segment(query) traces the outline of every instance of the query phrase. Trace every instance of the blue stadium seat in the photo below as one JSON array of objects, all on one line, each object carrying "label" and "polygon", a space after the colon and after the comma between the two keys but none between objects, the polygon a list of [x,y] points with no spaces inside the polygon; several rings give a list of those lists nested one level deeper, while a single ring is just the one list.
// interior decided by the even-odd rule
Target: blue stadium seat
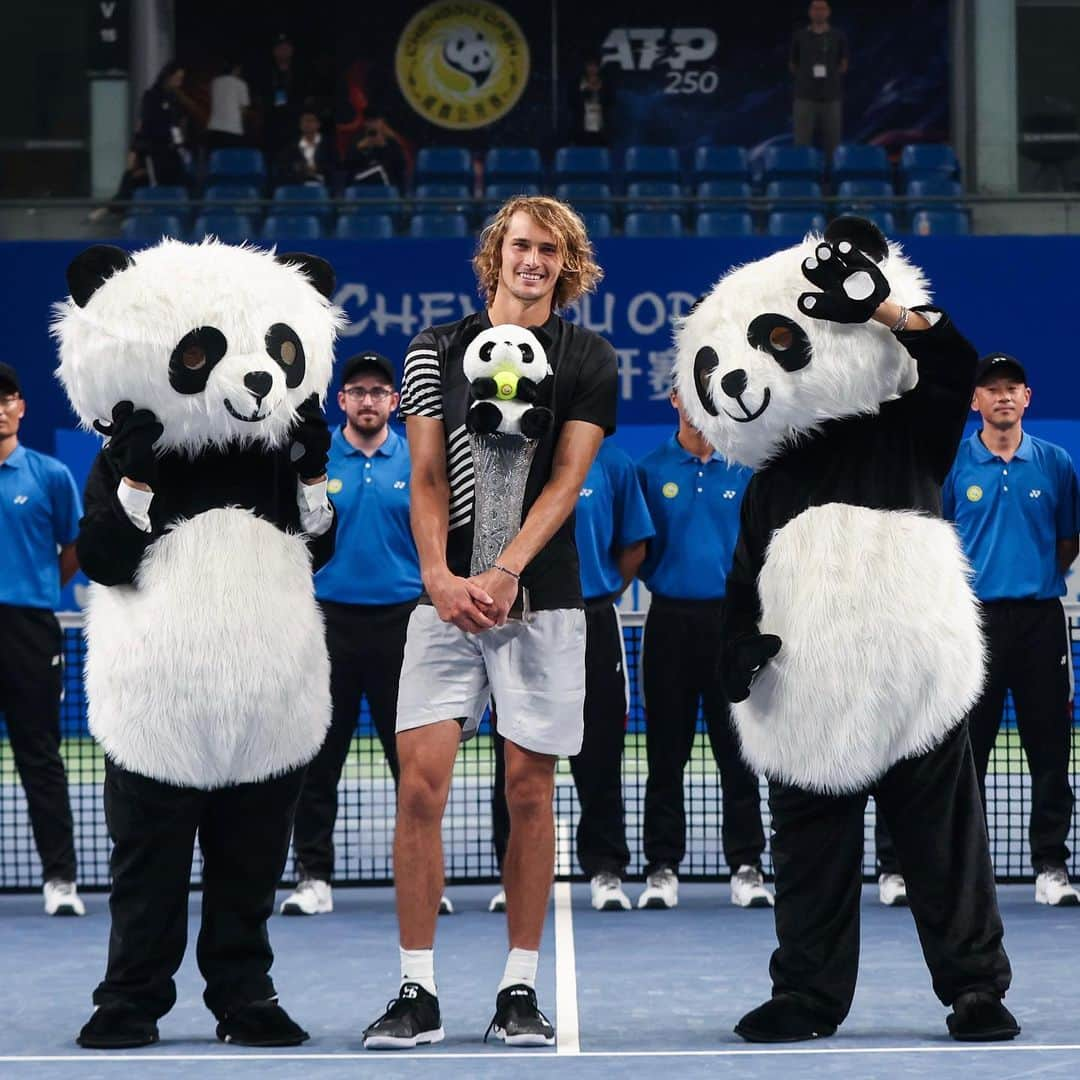
[{"label": "blue stadium seat", "polygon": [[[907,183],[906,193],[912,200],[929,199],[936,201],[919,202],[913,201],[909,205],[913,213],[920,209],[935,210],[960,210],[963,190],[959,181],[943,176],[930,176],[912,179]],[[954,202],[943,202],[942,199],[950,199]]]},{"label": "blue stadium seat", "polygon": [[277,187],[273,194],[274,205],[270,212],[274,214],[303,214],[312,215],[325,222],[331,216],[332,208],[326,187],[321,184],[289,184]]},{"label": "blue stadium seat", "polygon": [[627,181],[678,181],[680,177],[680,167],[678,151],[674,146],[631,146],[626,149],[624,157],[624,173]]},{"label": "blue stadium seat", "polygon": [[842,180],[836,187],[836,194],[841,198],[871,202],[881,204],[891,201],[894,195],[894,189],[891,182],[883,179],[858,178]]},{"label": "blue stadium seat", "polygon": [[444,182],[438,183],[431,182],[418,185],[415,190],[416,197],[422,199],[439,200],[431,208],[436,211],[444,211],[452,208],[453,212],[463,212],[471,200],[471,187],[465,184]]},{"label": "blue stadium seat", "polygon": [[321,235],[321,225],[318,217],[312,214],[294,214],[282,213],[268,215],[263,226],[263,239],[271,241],[283,239],[318,239]]},{"label": "blue stadium seat", "polygon": [[234,211],[251,215],[259,214],[259,207],[238,205],[250,200],[257,200],[261,198],[260,188],[252,184],[226,184],[213,184],[206,187],[203,194],[204,203],[222,204],[206,207],[205,213],[224,211],[231,207]]},{"label": "blue stadium seat", "polygon": [[682,235],[682,224],[679,215],[674,212],[638,212],[628,214],[624,224],[624,232],[627,237],[678,237]]},{"label": "blue stadium seat", "polygon": [[809,211],[813,213],[824,213],[821,188],[817,181],[804,179],[769,180],[765,192],[766,198],[770,200],[784,200],[781,205],[770,204],[769,210],[775,209],[783,212],[802,211]]},{"label": "blue stadium seat", "polygon": [[801,237],[810,232],[824,233],[826,222],[823,215],[805,211],[775,211],[769,214],[767,224],[767,233],[771,236],[796,236]]},{"label": "blue stadium seat", "polygon": [[556,151],[554,169],[557,182],[585,181],[602,182],[610,182],[612,170],[610,154],[606,147],[561,147]]},{"label": "blue stadium seat", "polygon": [[266,177],[266,165],[261,151],[254,148],[223,148],[212,151],[209,157],[207,175],[208,182],[217,183],[226,182],[245,183],[262,185]]},{"label": "blue stadium seat", "polygon": [[509,199],[519,195],[533,196],[541,194],[539,184],[528,182],[513,182],[488,183],[485,187],[484,196],[487,209],[496,209]]},{"label": "blue stadium seat", "polygon": [[891,167],[886,153],[883,147],[874,145],[854,144],[841,144],[834,149],[831,165],[831,173],[834,184],[846,180],[858,179],[891,180]]},{"label": "blue stadium seat", "polygon": [[484,169],[484,179],[486,184],[501,183],[534,184],[539,185],[542,179],[542,163],[539,150],[531,147],[500,147],[489,150],[485,156]]},{"label": "blue stadium seat", "polygon": [[752,215],[747,211],[703,211],[696,216],[695,233],[699,237],[748,236],[754,233]]},{"label": "blue stadium seat", "polygon": [[970,233],[970,225],[967,215],[961,210],[920,210],[913,215],[910,231],[917,235],[965,235]]},{"label": "blue stadium seat", "polygon": [[184,229],[179,215],[148,212],[131,215],[124,218],[121,224],[121,232],[125,239],[143,242],[158,242],[164,235],[182,240]]},{"label": "blue stadium seat", "polygon": [[657,212],[674,212],[681,213],[684,208],[681,201],[673,204],[672,200],[681,200],[682,192],[680,185],[673,181],[653,181],[633,181],[628,186],[627,195],[630,200],[626,205],[626,213]]},{"label": "blue stadium seat", "polygon": [[697,186],[696,195],[700,199],[737,198],[742,199],[748,202],[752,196],[752,190],[750,185],[746,180],[728,179],[714,179],[700,182]]},{"label": "blue stadium seat", "polygon": [[609,183],[593,181],[562,182],[556,186],[556,197],[571,204],[581,213],[600,213],[611,215],[613,211],[611,200],[612,193]]},{"label": "blue stadium seat", "polygon": [[[401,212],[399,189],[393,185],[371,184],[355,184],[344,188],[343,198],[346,202],[353,201],[359,205],[351,206],[344,212],[350,215],[392,215]],[[388,203],[384,200],[396,200]]]},{"label": "blue stadium seat", "polygon": [[779,179],[799,179],[820,180],[823,170],[823,161],[821,152],[816,147],[784,146],[773,145],[766,149],[764,157],[764,171],[766,180]]},{"label": "blue stadium seat", "polygon": [[710,180],[747,180],[749,176],[749,162],[747,152],[742,146],[724,145],[722,146],[701,146],[695,151],[693,173],[695,182]]},{"label": "blue stadium seat", "polygon": [[335,229],[335,237],[345,239],[388,239],[394,236],[393,218],[387,213],[374,213],[366,210],[360,213],[342,213],[338,218]]},{"label": "blue stadium seat", "polygon": [[133,192],[131,213],[136,214],[146,213],[171,214],[181,217],[185,216],[188,210],[189,196],[187,189],[181,186],[156,186],[138,188]]},{"label": "blue stadium seat", "polygon": [[896,233],[895,215],[890,211],[878,208],[858,211],[860,216],[871,221],[888,237]]},{"label": "blue stadium seat", "polygon": [[196,218],[192,232],[194,241],[198,241],[208,234],[212,234],[224,243],[237,244],[257,238],[258,232],[249,216],[225,210],[204,213]]},{"label": "blue stadium seat", "polygon": [[612,219],[610,214],[606,212],[591,212],[583,211],[580,215],[588,233],[591,239],[602,239],[612,236]]},{"label": "blue stadium seat", "polygon": [[409,227],[409,235],[413,237],[429,238],[442,237],[465,237],[469,235],[469,222],[463,213],[417,213],[412,217]]},{"label": "blue stadium seat", "polygon": [[901,151],[899,166],[899,172],[902,177],[908,180],[919,177],[937,176],[948,178],[959,178],[959,162],[951,146],[943,143],[906,144]]},{"label": "blue stadium seat", "polygon": [[463,147],[425,147],[419,150],[416,161],[416,180],[417,184],[436,183],[450,183],[465,184],[471,188],[474,178],[473,171],[472,156],[469,150]]}]

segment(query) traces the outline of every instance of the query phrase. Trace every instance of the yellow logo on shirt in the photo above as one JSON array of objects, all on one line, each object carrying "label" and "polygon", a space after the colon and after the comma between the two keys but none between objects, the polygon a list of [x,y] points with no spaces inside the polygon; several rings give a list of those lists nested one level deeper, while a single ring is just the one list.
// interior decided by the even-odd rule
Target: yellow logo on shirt
[{"label": "yellow logo on shirt", "polygon": [[978,502],[983,496],[983,489],[977,485],[970,485],[966,491],[966,497],[971,502]]},{"label": "yellow logo on shirt", "polygon": [[337,478],[331,478],[327,484],[327,492],[332,495],[340,492],[343,487],[343,483],[341,479]]},{"label": "yellow logo on shirt", "polygon": [[664,484],[661,490],[664,497],[671,499],[676,497],[679,491],[679,488],[677,484],[673,482],[669,482]]}]

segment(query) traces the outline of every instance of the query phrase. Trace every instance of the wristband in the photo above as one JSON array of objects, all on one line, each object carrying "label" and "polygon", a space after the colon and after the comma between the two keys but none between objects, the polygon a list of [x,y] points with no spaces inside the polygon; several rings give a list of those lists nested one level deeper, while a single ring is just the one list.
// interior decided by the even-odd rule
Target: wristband
[{"label": "wristband", "polygon": [[510,576],[516,581],[520,582],[520,574],[513,571],[497,562],[493,564],[492,568]]},{"label": "wristband", "polygon": [[898,333],[905,330],[911,313],[906,307],[901,306],[900,314],[895,324],[890,327],[891,332]]}]

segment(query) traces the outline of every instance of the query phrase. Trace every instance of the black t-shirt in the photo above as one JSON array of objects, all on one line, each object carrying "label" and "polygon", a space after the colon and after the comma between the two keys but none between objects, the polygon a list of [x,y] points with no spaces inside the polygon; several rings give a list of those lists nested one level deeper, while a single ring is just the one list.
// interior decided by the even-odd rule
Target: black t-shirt
[{"label": "black t-shirt", "polygon": [[848,48],[846,36],[843,31],[832,28],[819,34],[807,27],[795,32],[792,39],[791,62],[795,69],[795,82],[794,95],[796,99],[823,101],[834,101],[841,98],[843,81],[841,65],[848,57]]},{"label": "black t-shirt", "polygon": [[[449,493],[447,559],[450,570],[458,576],[469,577],[473,543],[474,499],[473,463],[465,417],[473,400],[462,366],[467,338],[476,326],[486,329],[492,326],[486,310],[451,324],[432,327],[418,334],[410,344],[405,361],[400,407],[401,416],[419,415],[443,421]],[[539,442],[528,477],[522,511],[523,519],[550,478],[554,453],[563,425],[573,419],[601,426],[606,435],[614,432],[617,397],[617,362],[613,347],[600,336],[551,314],[543,328],[553,342],[546,355],[554,374],[541,385],[538,403],[553,409],[554,423],[551,432]],[[530,607],[537,610],[583,607],[572,513],[522,573],[521,585],[529,590]]]}]

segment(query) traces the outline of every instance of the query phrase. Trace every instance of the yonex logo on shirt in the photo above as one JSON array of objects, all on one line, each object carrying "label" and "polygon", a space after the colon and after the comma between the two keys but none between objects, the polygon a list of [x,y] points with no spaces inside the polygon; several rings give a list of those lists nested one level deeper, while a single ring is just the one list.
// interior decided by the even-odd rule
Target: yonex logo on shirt
[{"label": "yonex logo on shirt", "polygon": [[26,495],[16,495],[13,501],[15,505],[21,505],[27,503],[29,497]]},{"label": "yonex logo on shirt", "polygon": [[394,482],[393,487],[398,490],[403,489],[407,486],[407,482],[400,480]]},{"label": "yonex logo on shirt", "polygon": [[579,497],[590,497],[593,493],[593,489],[589,488],[582,488],[579,493]]},{"label": "yonex logo on shirt", "polygon": [[1033,489],[1029,491],[1029,497],[1034,499],[1038,499],[1042,493],[1040,489]]},{"label": "yonex logo on shirt", "polygon": [[723,492],[723,499],[734,499],[738,493],[735,490],[728,489]]}]

